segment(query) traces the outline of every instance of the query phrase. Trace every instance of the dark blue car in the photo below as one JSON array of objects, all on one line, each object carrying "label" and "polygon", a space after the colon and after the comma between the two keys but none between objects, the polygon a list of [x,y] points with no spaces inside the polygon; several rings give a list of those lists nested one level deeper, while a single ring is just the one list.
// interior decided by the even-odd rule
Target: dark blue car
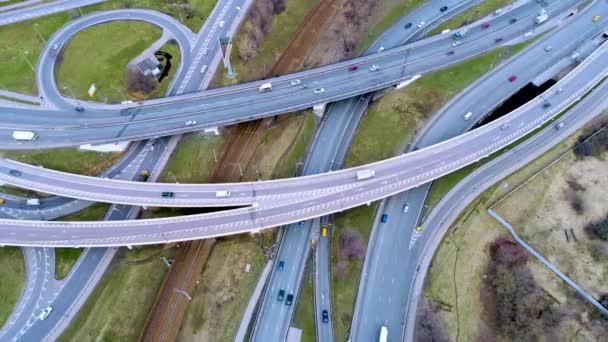
[{"label": "dark blue car", "polygon": [[285,265],[284,261],[280,261],[278,264],[278,271],[283,271],[284,267],[284,263]]},{"label": "dark blue car", "polygon": [[382,223],[386,223],[388,219],[388,215],[387,214],[383,214],[381,217],[381,221]]}]

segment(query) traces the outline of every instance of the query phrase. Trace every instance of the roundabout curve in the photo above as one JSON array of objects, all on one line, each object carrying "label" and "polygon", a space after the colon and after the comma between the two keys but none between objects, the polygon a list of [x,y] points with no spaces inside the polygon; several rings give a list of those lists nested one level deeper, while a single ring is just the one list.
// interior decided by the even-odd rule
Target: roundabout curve
[{"label": "roundabout curve", "polygon": [[[190,65],[192,59],[191,44],[195,36],[190,29],[173,18],[165,14],[153,10],[135,9],[123,9],[93,13],[70,22],[57,31],[49,38],[40,55],[36,69],[36,79],[39,95],[48,106],[60,109],[74,108],[75,99],[67,98],[62,95],[57,87],[54,72],[55,65],[63,47],[79,32],[90,27],[115,21],[136,21],[148,23],[163,29],[163,38],[176,41],[180,49],[182,60],[177,69],[173,81],[181,79],[182,73],[188,70],[183,66]],[[86,107],[96,107],[103,108],[104,105],[85,101],[78,101],[78,103]]]}]

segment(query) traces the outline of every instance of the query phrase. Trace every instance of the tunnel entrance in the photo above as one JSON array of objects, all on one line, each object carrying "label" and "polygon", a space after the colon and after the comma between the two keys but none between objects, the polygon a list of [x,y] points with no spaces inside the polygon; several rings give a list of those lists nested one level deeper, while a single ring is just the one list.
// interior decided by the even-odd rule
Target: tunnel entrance
[{"label": "tunnel entrance", "polygon": [[555,84],[556,80],[550,79],[538,87],[531,83],[529,83],[524,87],[514,94],[476,125],[475,128],[482,126],[493,121],[518,108],[539,95]]}]

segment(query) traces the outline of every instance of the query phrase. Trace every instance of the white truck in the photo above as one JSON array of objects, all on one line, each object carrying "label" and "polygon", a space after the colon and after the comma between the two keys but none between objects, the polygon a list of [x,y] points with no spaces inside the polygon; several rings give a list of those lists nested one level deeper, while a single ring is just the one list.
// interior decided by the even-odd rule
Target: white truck
[{"label": "white truck", "polygon": [[272,84],[270,83],[263,83],[259,88],[259,92],[261,93],[268,92],[272,90]]},{"label": "white truck", "polygon": [[216,191],[216,196],[217,198],[221,198],[230,197],[231,193],[228,191]]},{"label": "white truck", "polygon": [[538,13],[538,14],[535,20],[536,24],[540,24],[544,22],[548,19],[548,16],[545,9],[541,9]]},{"label": "white truck", "polygon": [[13,139],[17,140],[30,141],[35,140],[39,137],[36,133],[29,131],[13,131],[12,135]]},{"label": "white truck", "polygon": [[380,332],[379,338],[379,342],[387,342],[388,338],[388,329],[386,326],[382,326]]},{"label": "white truck", "polygon": [[370,169],[364,169],[366,170],[357,171],[356,176],[357,176],[357,180],[362,180],[371,178],[375,175],[375,171]]}]

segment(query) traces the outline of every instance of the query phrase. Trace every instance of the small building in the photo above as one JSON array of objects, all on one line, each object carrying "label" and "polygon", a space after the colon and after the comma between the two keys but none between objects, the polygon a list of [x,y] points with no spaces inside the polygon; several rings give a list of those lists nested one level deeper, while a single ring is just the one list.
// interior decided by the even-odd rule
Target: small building
[{"label": "small building", "polygon": [[156,77],[156,76],[160,75],[162,71],[161,68],[162,67],[160,63],[156,57],[149,57],[137,63],[137,66],[142,73],[146,76],[147,76],[151,75]]}]

